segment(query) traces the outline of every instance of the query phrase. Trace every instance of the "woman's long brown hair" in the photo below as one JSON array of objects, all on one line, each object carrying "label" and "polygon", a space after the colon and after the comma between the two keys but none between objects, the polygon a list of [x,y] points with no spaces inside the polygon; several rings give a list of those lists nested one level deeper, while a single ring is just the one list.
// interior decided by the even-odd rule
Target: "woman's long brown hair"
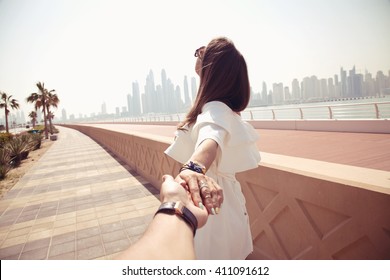
[{"label": "woman's long brown hair", "polygon": [[184,121],[178,125],[178,129],[184,129],[184,125],[191,125],[196,122],[197,117],[201,112],[203,105],[212,101],[219,101],[224,103],[235,112],[242,112],[247,106],[250,99],[250,87],[246,62],[243,56],[235,47],[232,41],[224,37],[220,37],[212,40],[206,47],[202,61],[202,68],[200,72],[200,84],[196,98],[193,106],[188,113]]}]

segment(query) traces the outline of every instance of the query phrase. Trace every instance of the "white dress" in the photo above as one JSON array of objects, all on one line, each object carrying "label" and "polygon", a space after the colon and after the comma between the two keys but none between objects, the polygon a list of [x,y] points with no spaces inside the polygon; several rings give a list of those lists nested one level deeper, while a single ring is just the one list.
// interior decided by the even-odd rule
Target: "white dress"
[{"label": "white dress", "polygon": [[242,120],[240,116],[232,111],[228,106],[221,102],[215,101],[205,104],[195,124],[188,128],[188,131],[177,130],[175,142],[164,153],[181,163],[187,163],[199,144],[206,139],[212,139],[218,143],[217,157],[208,170],[206,175],[212,178],[223,188],[224,202],[218,215],[210,215],[206,225],[197,231],[195,238],[195,250],[198,259],[245,259],[253,250],[252,240],[248,216],[245,205],[245,199],[242,193],[240,184],[235,177],[235,173],[256,168],[260,160],[260,155],[256,143],[259,136],[252,126]]}]

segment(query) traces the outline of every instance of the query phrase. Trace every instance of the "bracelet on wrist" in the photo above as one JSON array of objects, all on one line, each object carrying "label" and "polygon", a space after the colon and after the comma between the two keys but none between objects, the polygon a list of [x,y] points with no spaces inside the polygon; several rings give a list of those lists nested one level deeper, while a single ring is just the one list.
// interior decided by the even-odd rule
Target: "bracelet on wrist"
[{"label": "bracelet on wrist", "polygon": [[197,227],[198,227],[198,222],[196,218],[192,212],[179,201],[175,202],[165,202],[161,204],[155,215],[159,213],[172,214],[170,215],[175,214],[184,220],[191,228],[193,232],[194,237],[195,236]]},{"label": "bracelet on wrist", "polygon": [[206,171],[206,170],[205,166],[201,165],[198,163],[192,161],[188,161],[190,162],[184,164],[180,169],[179,173],[184,170],[189,170],[205,175]]}]

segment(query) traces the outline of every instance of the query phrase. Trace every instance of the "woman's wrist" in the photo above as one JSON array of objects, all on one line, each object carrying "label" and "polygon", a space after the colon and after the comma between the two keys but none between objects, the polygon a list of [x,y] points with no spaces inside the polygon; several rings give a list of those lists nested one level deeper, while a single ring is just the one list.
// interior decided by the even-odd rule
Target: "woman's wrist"
[{"label": "woman's wrist", "polygon": [[190,161],[186,163],[180,168],[179,173],[183,171],[184,170],[189,170],[205,175],[206,171],[207,171],[205,166],[197,162],[193,161]]}]

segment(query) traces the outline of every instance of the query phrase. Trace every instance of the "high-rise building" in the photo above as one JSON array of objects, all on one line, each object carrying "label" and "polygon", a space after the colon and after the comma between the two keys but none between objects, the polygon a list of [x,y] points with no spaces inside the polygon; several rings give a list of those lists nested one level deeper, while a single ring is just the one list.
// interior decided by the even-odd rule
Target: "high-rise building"
[{"label": "high-rise building", "polygon": [[382,96],[387,83],[386,81],[386,77],[382,71],[378,71],[376,75],[376,91],[377,95]]},{"label": "high-rise building", "polygon": [[104,101],[101,107],[101,113],[102,115],[106,115],[107,113],[106,103]]},{"label": "high-rise building", "polygon": [[261,96],[262,100],[262,104],[267,105],[269,104],[268,101],[267,86],[265,82],[263,80],[262,87]]},{"label": "high-rise building", "polygon": [[139,86],[138,82],[133,82],[132,85],[132,94],[131,103],[128,109],[131,116],[140,116],[141,114],[141,99],[140,95]]},{"label": "high-rise building", "polygon": [[325,99],[329,98],[328,89],[327,79],[320,79],[319,82],[320,87],[319,90],[320,88],[319,98],[323,98]]},{"label": "high-rise building", "polygon": [[292,83],[292,99],[295,100],[300,100],[301,98],[300,90],[299,81],[295,78]]},{"label": "high-rise building", "polygon": [[[129,116],[128,115],[127,107],[126,106],[122,106],[122,112],[118,114],[123,117]],[[119,107],[118,110],[119,112]]]},{"label": "high-rise building", "polygon": [[192,77],[191,80],[191,90],[192,98],[192,102],[193,104],[196,97],[198,88],[197,86],[197,82],[195,77]]},{"label": "high-rise building", "polygon": [[333,98],[337,97],[335,95],[335,86],[333,82],[333,78],[329,77],[331,78],[328,78],[328,92],[329,98],[333,99]]},{"label": "high-rise building", "polygon": [[302,98],[304,100],[309,100],[315,98],[316,96],[317,79],[316,76],[311,76],[313,77],[305,77],[302,82],[301,84]]},{"label": "high-rise building", "polygon": [[340,92],[342,98],[344,98],[348,96],[347,91],[347,78],[346,71],[341,67],[340,73],[340,77],[341,81],[340,80],[341,85]]},{"label": "high-rise building", "polygon": [[287,86],[285,86],[284,89],[284,100],[286,101],[290,101],[292,98],[289,87]]},{"label": "high-rise building", "polygon": [[184,76],[183,87],[184,85],[184,107],[190,107],[191,103],[190,97],[189,94],[189,90],[188,85],[187,76]]},{"label": "high-rise building", "polygon": [[151,69],[146,79],[146,83],[144,88],[145,90],[145,94],[144,92],[145,98],[143,104],[144,113],[154,113],[158,112],[158,107],[156,91],[155,86],[154,75],[152,70]]},{"label": "high-rise building", "polygon": [[279,104],[283,104],[284,102],[284,92],[283,83],[274,83],[273,86],[273,94],[272,96],[273,104],[277,105]]},{"label": "high-rise building", "polygon": [[61,120],[65,122],[67,121],[67,114],[65,109],[62,109],[62,115]]}]

